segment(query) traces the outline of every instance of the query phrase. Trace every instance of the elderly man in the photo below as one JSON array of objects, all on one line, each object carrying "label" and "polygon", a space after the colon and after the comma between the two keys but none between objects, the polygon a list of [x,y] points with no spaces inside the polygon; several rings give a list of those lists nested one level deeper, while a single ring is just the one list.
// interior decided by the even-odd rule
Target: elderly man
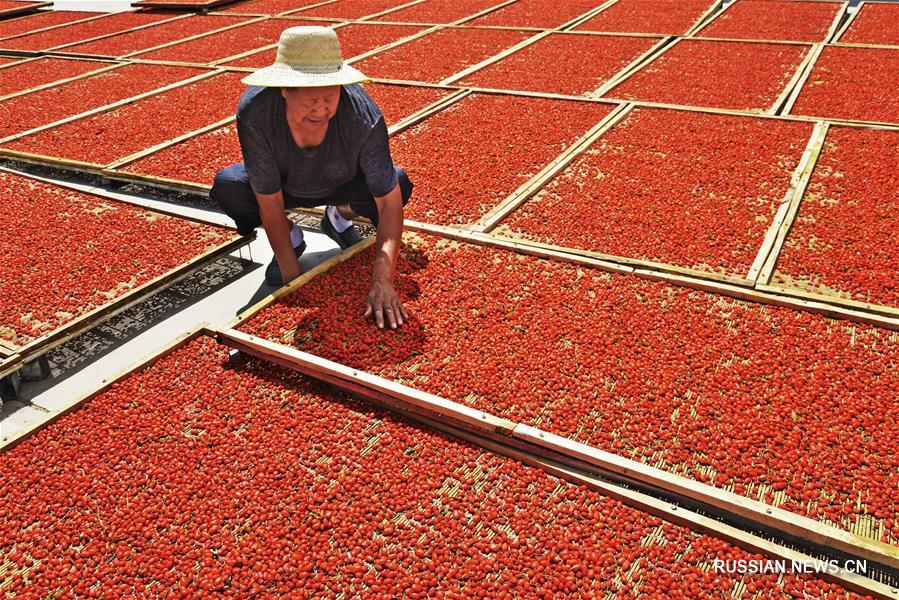
[{"label": "elderly man", "polygon": [[336,32],[324,27],[293,27],[281,33],[275,64],[252,73],[242,81],[251,87],[241,96],[237,112],[237,127],[244,160],[217,173],[210,195],[233,220],[241,234],[247,234],[260,225],[264,227],[275,256],[266,270],[266,282],[279,286],[301,275],[298,259],[306,247],[301,231],[286,218],[285,208],[326,206],[321,229],[343,249],[362,240],[350,219],[363,215],[377,227],[376,254],[364,316],[372,318],[379,328],[400,326],[409,319],[392,282],[403,229],[403,208],[412,193],[412,184],[403,170],[394,166],[390,153],[386,125],[379,108],[359,83],[368,80],[359,71],[343,63]]}]

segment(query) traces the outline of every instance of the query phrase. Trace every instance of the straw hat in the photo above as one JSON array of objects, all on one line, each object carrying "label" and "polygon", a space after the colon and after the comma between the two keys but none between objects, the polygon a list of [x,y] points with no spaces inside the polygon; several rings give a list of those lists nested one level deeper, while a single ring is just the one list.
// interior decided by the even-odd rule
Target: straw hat
[{"label": "straw hat", "polygon": [[245,85],[268,87],[313,87],[350,84],[369,80],[362,73],[343,62],[338,37],[332,29],[319,26],[300,26],[285,29],[280,36],[275,64],[256,71],[241,80]]}]

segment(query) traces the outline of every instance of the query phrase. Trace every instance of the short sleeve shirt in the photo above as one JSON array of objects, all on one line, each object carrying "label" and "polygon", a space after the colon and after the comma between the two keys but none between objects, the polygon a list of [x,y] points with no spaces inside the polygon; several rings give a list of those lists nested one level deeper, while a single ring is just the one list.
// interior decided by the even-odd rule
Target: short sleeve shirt
[{"label": "short sleeve shirt", "polygon": [[328,123],[328,130],[322,143],[314,148],[302,149],[295,143],[286,119],[285,104],[280,88],[249,87],[240,98],[237,113],[238,135],[251,188],[258,194],[273,194],[281,190],[288,195],[299,198],[320,198],[332,194],[338,187],[351,181],[361,172],[372,195],[378,197],[386,195],[397,185],[397,177],[390,153],[387,128],[379,108],[360,84],[342,86],[336,114]]}]

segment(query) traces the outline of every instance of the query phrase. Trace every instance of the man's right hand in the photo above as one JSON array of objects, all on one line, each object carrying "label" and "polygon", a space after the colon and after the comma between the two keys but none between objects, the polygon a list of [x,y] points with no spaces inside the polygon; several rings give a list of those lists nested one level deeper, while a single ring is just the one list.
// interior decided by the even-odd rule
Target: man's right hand
[{"label": "man's right hand", "polygon": [[282,190],[273,194],[256,194],[257,201],[259,206],[261,220],[281,272],[283,283],[288,283],[300,275],[300,267],[290,237],[291,225],[285,214]]},{"label": "man's right hand", "polygon": [[291,253],[291,257],[293,260],[288,259],[288,264],[285,266],[279,259],[279,266],[282,276],[282,281],[286,284],[300,276],[301,272],[299,262],[293,253]]}]

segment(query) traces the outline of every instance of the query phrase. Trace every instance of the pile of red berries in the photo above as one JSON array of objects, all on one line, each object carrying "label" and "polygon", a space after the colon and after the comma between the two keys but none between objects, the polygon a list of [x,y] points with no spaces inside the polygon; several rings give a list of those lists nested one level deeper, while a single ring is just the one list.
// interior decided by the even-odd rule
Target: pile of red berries
[{"label": "pile of red berries", "polygon": [[501,3],[496,0],[466,0],[462,2],[458,0],[426,0],[425,2],[415,3],[408,7],[393,11],[380,16],[376,20],[400,22],[445,24],[454,22],[495,6]]},{"label": "pile of red berries", "polygon": [[153,26],[72,46],[66,47],[64,52],[117,57],[136,52],[224,27],[236,25],[246,19],[216,15],[194,15],[186,18],[168,22]]},{"label": "pile of red berries", "polygon": [[692,106],[761,111],[770,109],[782,93],[810,50],[809,45],[681,39],[652,62],[605,94],[612,98]]},{"label": "pile of red berries", "polygon": [[133,28],[173,18],[172,13],[136,12],[120,12],[99,18],[36,32],[5,40],[0,43],[0,48],[26,51],[38,51],[87,40],[100,36],[119,32]]},{"label": "pile of red berries", "polygon": [[839,42],[899,46],[899,6],[887,3],[867,2],[862,7],[858,15],[840,38]]},{"label": "pile of red berries", "polygon": [[837,16],[842,13],[843,8],[840,3],[832,2],[789,0],[739,0],[729,7],[708,26],[703,28],[697,35],[704,37],[735,39],[776,40],[810,42],[824,42]]},{"label": "pile of red berries", "polygon": [[245,73],[225,73],[154,95],[130,104],[93,116],[82,118],[51,129],[36,133],[4,144],[4,148],[95,164],[104,165],[183,134],[233,115],[238,98],[245,89],[240,80]]},{"label": "pile of red berries", "polygon": [[[36,31],[42,29],[53,27],[79,20],[100,16],[96,12],[78,11],[43,11],[22,17],[3,21],[3,28],[0,40]],[[0,42],[0,48],[4,44]]]},{"label": "pile of red berries", "polygon": [[548,3],[543,0],[519,0],[511,4],[508,4],[483,16],[465,23],[474,26],[495,26],[518,27],[553,28],[560,26],[598,6],[597,0],[569,0],[565,2],[558,2]]},{"label": "pile of red berries", "polygon": [[137,595],[299,595],[313,597],[338,595],[479,597],[644,594],[657,597],[722,597],[744,587],[747,594],[826,598],[851,597],[845,590],[809,576],[745,576],[713,572],[713,559],[761,559],[718,539],[696,533],[504,457],[491,454],[327,390],[291,372],[256,361],[229,368],[226,350],[201,337],[135,374],[0,457],[0,558],[6,568],[0,582],[2,592],[95,597]]},{"label": "pile of red berries", "polygon": [[659,38],[627,36],[604,36],[569,34],[552,34],[514,53],[505,59],[479,70],[464,78],[459,84],[477,87],[531,91],[556,94],[583,95],[594,91],[653,46],[659,42]]},{"label": "pile of red berries", "polygon": [[466,68],[478,63],[531,36],[534,32],[494,29],[443,29],[367,58],[354,65],[369,77],[437,83]]},{"label": "pile of red berries", "polygon": [[392,138],[391,148],[394,161],[405,168],[416,185],[415,194],[406,209],[407,218],[441,224],[473,223],[527,181],[612,110],[612,105],[586,102],[481,94],[474,94],[433,115],[418,125]]},{"label": "pile of red berries", "polygon": [[757,304],[623,275],[613,275],[504,251],[422,236],[408,236],[399,264],[398,291],[410,314],[410,322],[397,331],[379,330],[362,316],[370,284],[359,274],[370,269],[374,250],[364,251],[265,309],[240,326],[245,331],[481,409],[804,514],[852,529],[866,516],[876,523],[871,536],[895,543],[899,537],[894,491],[899,483],[899,370],[899,337],[894,332],[825,318],[815,314]]},{"label": "pile of red berries", "polygon": [[896,167],[896,158],[899,154],[899,132],[833,126],[828,133],[825,146],[818,160],[807,191],[778,260],[773,282],[780,285],[797,286],[817,293],[832,294],[858,301],[899,306],[899,284],[895,244],[899,237],[899,219],[896,192],[899,187],[899,171]]},{"label": "pile of red berries", "polygon": [[719,274],[746,277],[789,186],[791,175],[802,155],[813,128],[811,123],[638,107],[624,121],[603,135],[594,145],[532,199],[502,222],[499,233],[561,246],[676,265]]},{"label": "pile of red berries", "polygon": [[792,110],[793,114],[830,118],[894,123],[899,124],[899,95],[895,92],[899,84],[899,49],[890,49],[826,46],[818,58],[812,71],[804,85]]},{"label": "pile of red berries", "polygon": [[[0,81],[0,96],[22,91],[63,79],[74,77],[108,66],[108,63],[96,61],[79,61],[48,57],[42,57],[3,69]],[[2,125],[6,126],[5,119]]]},{"label": "pile of red berries", "polygon": [[14,235],[0,236],[0,279],[11,284],[0,287],[0,339],[21,346],[68,323],[236,236],[233,231],[160,214],[112,200],[104,200],[75,191],[0,171],[0,218]]},{"label": "pile of red berries", "polygon": [[592,18],[574,29],[607,32],[648,33],[674,35],[684,35],[692,28],[714,3],[709,0],[619,0]]},{"label": "pile of red berries", "polygon": [[[268,19],[241,26],[162,48],[137,54],[132,58],[148,60],[171,61],[198,64],[206,64],[255,49],[270,45],[277,42],[282,31],[290,27],[308,25],[328,25],[328,22],[313,22],[283,19]],[[229,107],[233,110],[233,104]]]},{"label": "pile of red berries", "polygon": [[[0,138],[16,134],[103,106],[189,78],[203,72],[195,68],[178,66],[140,64],[128,64],[96,75],[57,85],[50,88],[0,101]],[[86,62],[66,60],[66,64]],[[98,63],[88,63],[98,66],[105,66]]]}]

